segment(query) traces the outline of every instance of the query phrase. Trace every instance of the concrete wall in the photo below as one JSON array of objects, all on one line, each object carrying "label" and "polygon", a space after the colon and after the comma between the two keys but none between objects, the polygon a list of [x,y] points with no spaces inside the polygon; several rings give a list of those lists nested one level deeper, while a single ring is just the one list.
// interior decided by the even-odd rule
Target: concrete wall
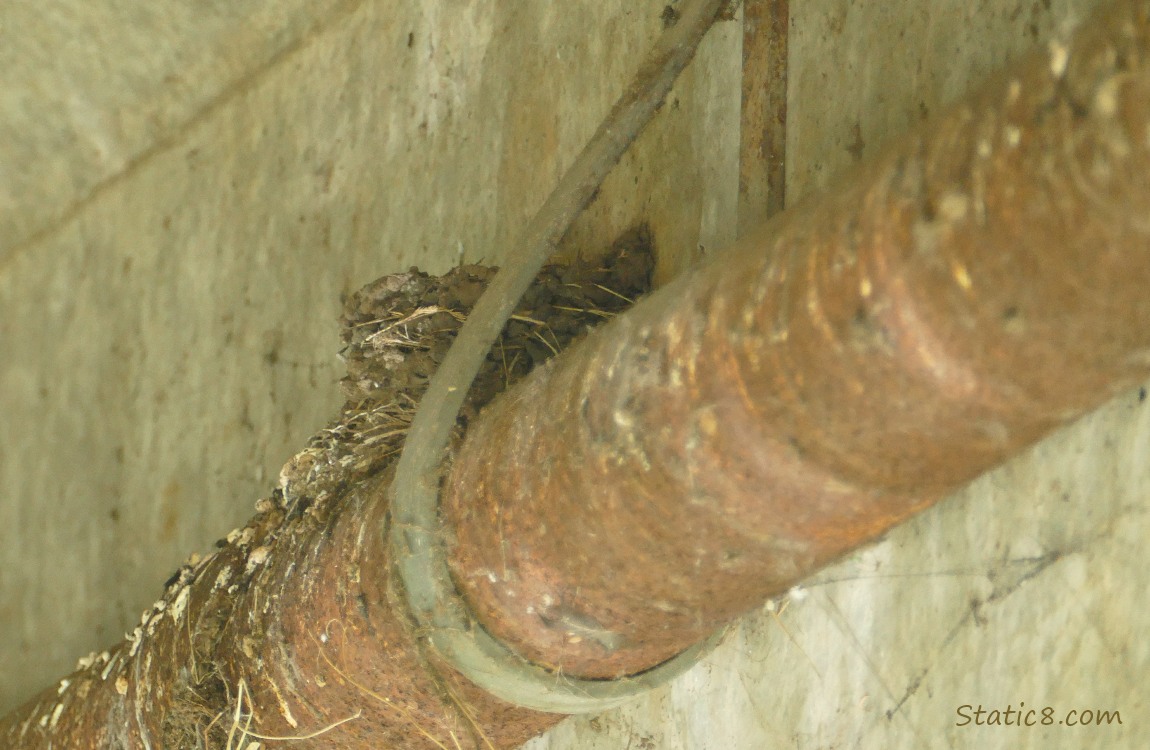
[{"label": "concrete wall", "polygon": [[[95,4],[75,0],[36,10],[29,2],[0,10],[0,606],[0,711],[129,629],[178,563],[239,523],[270,488],[283,460],[331,415],[338,401],[335,319],[341,296],[375,277],[416,263],[435,272],[463,259],[499,262],[514,235],[596,124],[660,27],[664,2],[435,0],[422,3],[256,0]],[[739,625],[714,656],[678,682],[614,713],[568,721],[532,748],[1141,747],[1150,743],[1150,710],[1142,687],[1150,659],[1143,540],[1148,529],[1150,410],[1134,392],[1064,432]],[[788,200],[812,192],[992,70],[1084,13],[1091,0],[886,2],[815,1],[792,4],[787,150]],[[654,226],[663,279],[683,270],[701,246],[712,253],[731,240],[736,222],[741,29],[737,20],[719,25],[665,109],[572,235],[572,246],[591,250],[642,218]],[[1019,706],[1120,710],[1122,727],[958,727],[960,705]]]},{"label": "concrete wall", "polygon": [[[8,3],[0,12],[0,144],[0,488],[0,706],[8,706],[132,627],[175,566],[249,517],[255,500],[271,491],[282,463],[336,412],[340,372],[336,319],[343,296],[376,277],[415,265],[439,272],[460,261],[498,261],[625,84],[663,23],[658,2],[497,3],[450,0],[413,4],[374,2],[283,3],[248,0],[186,7],[181,2],[61,3],[52,10]],[[717,247],[732,241],[736,180],[738,97],[738,25],[731,21],[716,31],[660,118],[574,233],[584,248],[604,247],[631,224],[649,218],[663,253],[660,275],[677,273],[702,245]]]}]

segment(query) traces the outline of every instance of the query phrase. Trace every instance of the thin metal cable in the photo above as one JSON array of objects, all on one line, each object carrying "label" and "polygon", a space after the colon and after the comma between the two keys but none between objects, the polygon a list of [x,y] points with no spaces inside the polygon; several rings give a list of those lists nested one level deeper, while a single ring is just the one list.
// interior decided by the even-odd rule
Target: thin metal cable
[{"label": "thin metal cable", "polygon": [[697,0],[684,7],[677,22],[663,34],[632,81],[525,230],[524,236],[475,306],[432,379],[410,427],[391,488],[389,543],[410,611],[438,652],[457,670],[499,698],[536,710],[569,713],[601,711],[682,673],[717,641],[717,637],[642,675],[614,682],[563,677],[528,663],[486,633],[473,618],[452,583],[439,533],[438,502],[441,466],[450,436],[469,386],[518,301],[582,210],[588,205],[608,173],[661,106],[679,74],[692,59],[700,42],[730,0]]}]

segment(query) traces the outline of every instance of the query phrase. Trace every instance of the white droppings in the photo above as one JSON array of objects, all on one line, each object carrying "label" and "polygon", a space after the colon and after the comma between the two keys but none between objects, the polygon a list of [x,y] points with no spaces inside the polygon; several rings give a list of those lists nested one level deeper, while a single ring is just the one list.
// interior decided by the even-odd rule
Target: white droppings
[{"label": "white droppings", "polygon": [[64,708],[64,703],[57,703],[52,713],[49,722],[49,727],[54,729],[58,722]]},{"label": "white droppings", "polygon": [[269,681],[277,700],[281,714],[286,721],[294,728],[298,728],[298,721],[293,715],[289,706],[275,683]]},{"label": "white droppings", "polygon": [[230,544],[234,544],[239,537],[241,533],[241,528],[235,528],[229,532],[226,536],[226,541]]},{"label": "white droppings", "polygon": [[169,615],[173,621],[178,623],[184,612],[188,603],[190,588],[186,586],[180,590],[168,612]]},{"label": "white droppings", "polygon": [[122,696],[127,695],[129,685],[127,677],[121,674],[115,681],[115,689],[118,694]]},{"label": "white droppings", "polygon": [[213,591],[218,590],[227,585],[231,578],[232,570],[230,567],[224,567],[219,573],[213,586]]},{"label": "white droppings", "polygon": [[953,222],[961,220],[965,217],[969,209],[970,199],[966,196],[959,193],[948,193],[941,198],[938,205],[938,213],[945,220],[949,222]]},{"label": "white droppings", "polygon": [[1117,113],[1119,98],[1119,81],[1118,76],[1113,76],[1101,84],[1096,91],[1094,104],[1096,110],[1103,116],[1108,117],[1112,117]]},{"label": "white droppings", "polygon": [[271,549],[267,546],[261,546],[252,551],[249,555],[245,567],[245,573],[249,574],[257,567],[264,564],[270,556]]},{"label": "white droppings", "polygon": [[1060,79],[1064,74],[1067,68],[1069,56],[1069,50],[1063,42],[1057,40],[1053,40],[1049,43],[1050,63],[1050,71],[1053,76]]},{"label": "white droppings", "polygon": [[957,284],[965,291],[970,291],[972,284],[972,280],[965,266],[956,260],[952,266],[952,270],[953,276]]},{"label": "white droppings", "polygon": [[96,652],[91,652],[86,656],[81,657],[77,660],[76,671],[84,670],[89,668],[96,662],[97,656]]},{"label": "white droppings", "polygon": [[65,678],[66,679],[61,679],[60,683],[57,689],[57,694],[61,695],[67,690],[71,683],[71,681]]},{"label": "white droppings", "polygon": [[134,657],[138,650],[142,642],[143,636],[143,628],[138,626],[132,632],[126,636],[130,643],[129,656]]},{"label": "white droppings", "polygon": [[868,299],[871,295],[873,291],[872,281],[868,278],[864,277],[860,281],[859,290],[860,294],[863,299]]}]

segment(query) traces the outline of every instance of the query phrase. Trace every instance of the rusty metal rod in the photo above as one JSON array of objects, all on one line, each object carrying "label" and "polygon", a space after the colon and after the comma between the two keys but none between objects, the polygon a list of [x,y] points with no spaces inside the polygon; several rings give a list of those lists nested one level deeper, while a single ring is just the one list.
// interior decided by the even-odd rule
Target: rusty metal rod
[{"label": "rusty metal rod", "polygon": [[[574,675],[610,677],[644,671],[813,570],[870,539],[1055,428],[1150,375],[1150,180],[1150,8],[1128,1],[1104,13],[1071,40],[1055,44],[950,113],[930,130],[918,130],[836,194],[784,216],[713,265],[663,290],[501,399],[469,431],[449,475],[442,508],[456,581],[487,629],[539,664]],[[386,475],[352,490],[344,512],[284,527],[283,508],[266,509],[213,556],[182,569],[130,637],[0,721],[5,747],[156,747],[148,738],[169,737],[173,691],[220,726],[217,704],[237,707],[231,722],[258,714],[260,733],[298,736],[295,747],[381,745],[443,747],[449,737],[508,747],[556,720],[487,697],[438,661],[430,671],[387,581],[393,561],[376,529],[386,512]]]},{"label": "rusty metal rod", "polygon": [[711,265],[666,287],[501,398],[470,428],[445,484],[443,505],[453,577],[484,627],[532,662],[586,678],[641,673],[934,502],[1150,373],[1150,6],[1127,1],[1106,10],[1071,38],[1051,43],[928,126],[914,131],[834,194],[812,200],[745,239]]}]

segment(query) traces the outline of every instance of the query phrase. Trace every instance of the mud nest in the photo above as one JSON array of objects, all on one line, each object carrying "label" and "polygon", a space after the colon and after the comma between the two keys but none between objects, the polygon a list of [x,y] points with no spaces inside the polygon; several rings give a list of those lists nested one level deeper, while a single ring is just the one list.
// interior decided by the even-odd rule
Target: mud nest
[{"label": "mud nest", "polygon": [[[498,268],[467,264],[438,277],[417,270],[381,277],[350,296],[341,319],[342,355],[348,371],[340,383],[347,400],[338,419],[310,439],[307,447],[284,466],[276,499],[292,517],[320,505],[352,482],[381,469],[401,451],[405,434],[429,380],[446,354],[465,318]],[[484,406],[538,365],[557,355],[587,333],[624,310],[649,291],[653,261],[649,231],[643,226],[624,234],[604,257],[546,266],[526,292],[479,371],[460,414],[458,429],[461,433]]]},{"label": "mud nest", "polygon": [[[218,541],[215,555],[193,558],[171,577],[156,612],[178,605],[216,554],[268,548],[278,539],[305,528],[326,525],[340,509],[350,488],[388,468],[398,457],[422,395],[466,317],[498,269],[467,264],[438,277],[414,269],[378,279],[347,298],[341,318],[342,357],[348,370],[340,385],[347,399],[337,419],[311,437],[304,449],[285,464],[272,495],[256,503],[257,513],[245,527]],[[457,439],[487,403],[530,372],[624,310],[649,291],[653,257],[649,232],[642,226],[623,235],[604,256],[545,267],[523,297],[475,379],[457,423]],[[226,747],[227,718],[244,699],[220,678],[218,643],[232,612],[218,611],[198,619],[194,632],[188,632],[198,669],[177,679],[162,731],[165,742],[174,747]],[[237,574],[236,585],[247,587],[250,583],[250,573]]]}]

